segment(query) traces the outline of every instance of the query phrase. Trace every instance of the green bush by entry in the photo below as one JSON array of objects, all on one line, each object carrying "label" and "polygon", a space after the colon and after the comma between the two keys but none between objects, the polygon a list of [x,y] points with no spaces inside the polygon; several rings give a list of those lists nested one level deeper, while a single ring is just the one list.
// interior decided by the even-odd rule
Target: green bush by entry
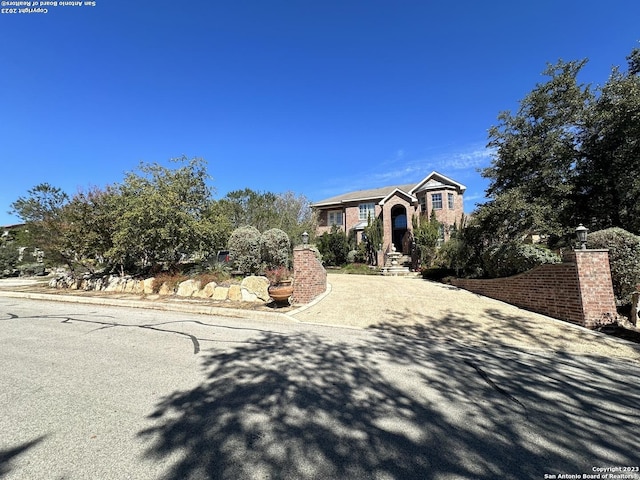
[{"label": "green bush by entry", "polygon": [[587,242],[588,248],[596,249],[603,248],[609,249],[609,258],[614,294],[618,303],[623,305],[631,302],[631,294],[636,290],[636,286],[640,283],[640,236],[635,235],[621,228],[615,227],[598,231],[588,234]]}]

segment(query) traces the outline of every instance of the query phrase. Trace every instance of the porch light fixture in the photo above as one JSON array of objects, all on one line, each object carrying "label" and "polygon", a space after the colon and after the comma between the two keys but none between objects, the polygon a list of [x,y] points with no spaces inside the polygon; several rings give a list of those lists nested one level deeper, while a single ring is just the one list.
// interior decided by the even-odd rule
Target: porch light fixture
[{"label": "porch light fixture", "polygon": [[303,245],[308,245],[309,235],[306,231],[302,233],[302,239]]},{"label": "porch light fixture", "polygon": [[578,241],[581,245],[581,249],[586,251],[587,235],[588,229],[581,224],[579,224],[579,225],[575,230]]}]

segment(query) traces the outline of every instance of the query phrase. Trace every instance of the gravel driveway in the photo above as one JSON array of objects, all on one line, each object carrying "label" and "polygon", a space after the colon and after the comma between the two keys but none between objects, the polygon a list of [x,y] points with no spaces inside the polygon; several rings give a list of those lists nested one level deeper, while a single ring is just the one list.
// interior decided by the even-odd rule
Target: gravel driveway
[{"label": "gravel driveway", "polygon": [[541,349],[560,352],[632,359],[640,362],[640,347],[561,321],[447,285],[423,280],[418,277],[393,277],[328,274],[331,292],[315,304],[291,314],[299,321],[366,328],[387,329],[434,339],[446,339],[470,345],[488,344],[523,349]]}]

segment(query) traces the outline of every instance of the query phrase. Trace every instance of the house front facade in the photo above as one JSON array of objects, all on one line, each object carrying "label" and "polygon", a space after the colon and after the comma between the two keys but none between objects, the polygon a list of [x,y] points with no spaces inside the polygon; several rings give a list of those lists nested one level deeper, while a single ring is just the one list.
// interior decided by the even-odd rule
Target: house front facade
[{"label": "house front facade", "polygon": [[448,239],[452,225],[460,225],[463,215],[463,195],[466,190],[465,186],[435,171],[417,183],[391,186],[347,193],[313,203],[312,207],[318,214],[318,235],[329,232],[335,227],[342,230],[348,235],[353,231],[358,241],[362,240],[362,232],[368,224],[369,219],[380,218],[383,226],[383,243],[376,248],[382,256],[395,246],[395,250],[407,255],[411,253],[412,225],[412,217],[429,218],[433,211],[441,226],[441,240]]}]

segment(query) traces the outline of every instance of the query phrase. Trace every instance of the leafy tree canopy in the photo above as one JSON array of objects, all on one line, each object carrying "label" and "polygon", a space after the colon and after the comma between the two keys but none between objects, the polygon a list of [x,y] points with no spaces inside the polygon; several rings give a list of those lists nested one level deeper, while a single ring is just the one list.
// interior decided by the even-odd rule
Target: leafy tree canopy
[{"label": "leafy tree canopy", "polygon": [[55,264],[70,264],[70,253],[65,247],[65,223],[63,218],[62,211],[69,201],[68,195],[60,189],[47,183],[42,183],[27,191],[27,197],[20,197],[11,204],[11,213],[16,215],[26,223],[25,233],[29,243],[43,251],[48,261]]},{"label": "leafy tree canopy", "polygon": [[230,192],[220,200],[220,207],[230,220],[232,227],[237,228],[249,225],[254,227],[263,232],[269,229],[278,228],[286,232],[294,245],[301,242],[302,233],[306,231],[313,239],[317,223],[315,215],[310,206],[309,200],[303,195],[297,195],[291,191],[279,194],[269,192],[259,192],[248,188]]},{"label": "leafy tree canopy", "polygon": [[498,116],[499,124],[490,128],[488,145],[494,152],[491,166],[481,172],[490,182],[487,191],[489,201],[478,208],[475,217],[489,242],[512,240],[532,232],[549,236],[551,243],[568,237],[580,222],[594,229],[620,225],[637,234],[640,230],[640,208],[636,199],[640,197],[640,79],[640,50],[635,49],[629,57],[629,70],[624,74],[615,67],[606,84],[596,89],[578,82],[578,76],[586,61],[557,62],[543,71],[549,80],[538,85],[522,100],[517,113],[503,112]]}]

